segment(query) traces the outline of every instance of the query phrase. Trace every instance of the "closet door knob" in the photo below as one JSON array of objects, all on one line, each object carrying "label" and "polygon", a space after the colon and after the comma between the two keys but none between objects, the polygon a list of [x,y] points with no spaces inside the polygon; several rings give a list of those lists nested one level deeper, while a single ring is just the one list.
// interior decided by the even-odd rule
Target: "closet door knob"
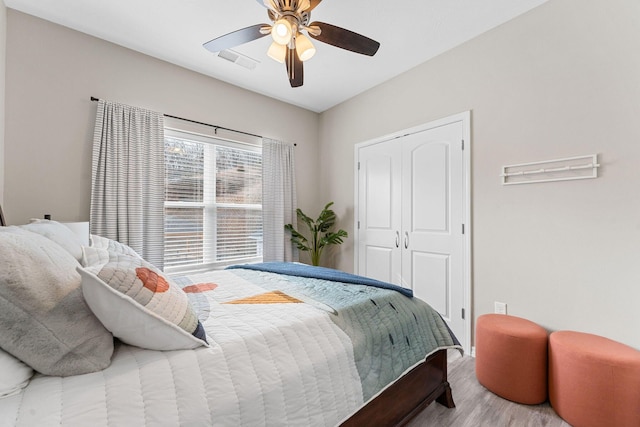
[{"label": "closet door knob", "polygon": [[405,249],[407,249],[409,244],[409,236],[408,232],[405,232],[404,245]]},{"label": "closet door knob", "polygon": [[400,244],[400,235],[399,231],[396,231],[396,238],[395,242],[396,248],[398,248]]}]

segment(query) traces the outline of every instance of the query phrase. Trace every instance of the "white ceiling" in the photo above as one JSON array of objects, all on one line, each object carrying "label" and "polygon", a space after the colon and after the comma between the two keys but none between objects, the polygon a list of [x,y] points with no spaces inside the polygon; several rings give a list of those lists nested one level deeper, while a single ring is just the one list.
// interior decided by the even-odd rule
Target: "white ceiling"
[{"label": "white ceiling", "polygon": [[4,0],[7,7],[48,20],[227,82],[231,84],[317,112],[321,112],[424,62],[543,3],[548,0],[372,0],[324,0],[311,14],[311,21],[323,21],[364,35],[382,43],[375,57],[362,56],[314,40],[317,54],[304,64],[304,86],[297,88],[290,88],[284,64],[277,63],[265,55],[271,40],[265,37],[232,49],[258,61],[257,68],[249,70],[219,57],[203,48],[203,43],[232,31],[256,24],[270,22],[265,8],[255,0]]}]

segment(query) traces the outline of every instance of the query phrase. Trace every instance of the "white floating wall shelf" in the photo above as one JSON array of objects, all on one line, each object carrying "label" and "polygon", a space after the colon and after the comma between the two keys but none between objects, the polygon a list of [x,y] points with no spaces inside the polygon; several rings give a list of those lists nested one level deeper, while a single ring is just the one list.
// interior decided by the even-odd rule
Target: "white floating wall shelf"
[{"label": "white floating wall shelf", "polygon": [[544,161],[525,163],[503,166],[501,175],[503,185],[508,185],[534,183],[586,179],[597,178],[597,170],[600,166],[597,160],[597,154],[581,156],[567,158]]}]

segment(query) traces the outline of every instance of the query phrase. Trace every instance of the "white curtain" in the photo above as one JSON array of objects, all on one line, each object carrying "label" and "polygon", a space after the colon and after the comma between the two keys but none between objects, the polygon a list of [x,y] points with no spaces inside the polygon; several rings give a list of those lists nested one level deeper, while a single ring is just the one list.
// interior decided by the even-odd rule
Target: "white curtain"
[{"label": "white curtain", "polygon": [[144,258],[159,268],[163,269],[164,247],[164,183],[165,177],[164,154],[164,114],[125,105],[100,100],[97,111],[94,135],[93,150],[90,225],[91,233],[115,240],[130,246]]},{"label": "white curtain", "polygon": [[297,230],[295,173],[294,156],[294,147],[290,144],[264,138],[263,143],[262,153],[263,171],[263,261],[298,261],[298,249],[291,243],[289,233],[285,233],[284,225],[291,223]]}]

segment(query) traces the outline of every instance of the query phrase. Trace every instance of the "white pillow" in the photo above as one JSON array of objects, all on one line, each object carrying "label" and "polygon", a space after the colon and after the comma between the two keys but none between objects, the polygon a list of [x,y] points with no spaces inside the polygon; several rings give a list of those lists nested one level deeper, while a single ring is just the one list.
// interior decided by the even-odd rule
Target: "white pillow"
[{"label": "white pillow", "polygon": [[100,248],[84,247],[84,260],[95,260],[95,263],[84,268],[76,268],[82,278],[82,288],[85,300],[93,312],[113,335],[128,344],[154,350],[167,350],[190,349],[207,345],[205,332],[184,291],[170,279],[148,262],[136,256],[111,252]]},{"label": "white pillow", "polygon": [[11,355],[0,349],[0,398],[7,397],[19,393],[23,388],[27,386],[34,372],[30,367]]},{"label": "white pillow", "polygon": [[83,242],[80,236],[64,225],[58,222],[51,220],[32,219],[29,224],[21,225],[19,227],[41,235],[55,242],[72,255],[76,260],[80,261],[82,257],[82,250]]}]

